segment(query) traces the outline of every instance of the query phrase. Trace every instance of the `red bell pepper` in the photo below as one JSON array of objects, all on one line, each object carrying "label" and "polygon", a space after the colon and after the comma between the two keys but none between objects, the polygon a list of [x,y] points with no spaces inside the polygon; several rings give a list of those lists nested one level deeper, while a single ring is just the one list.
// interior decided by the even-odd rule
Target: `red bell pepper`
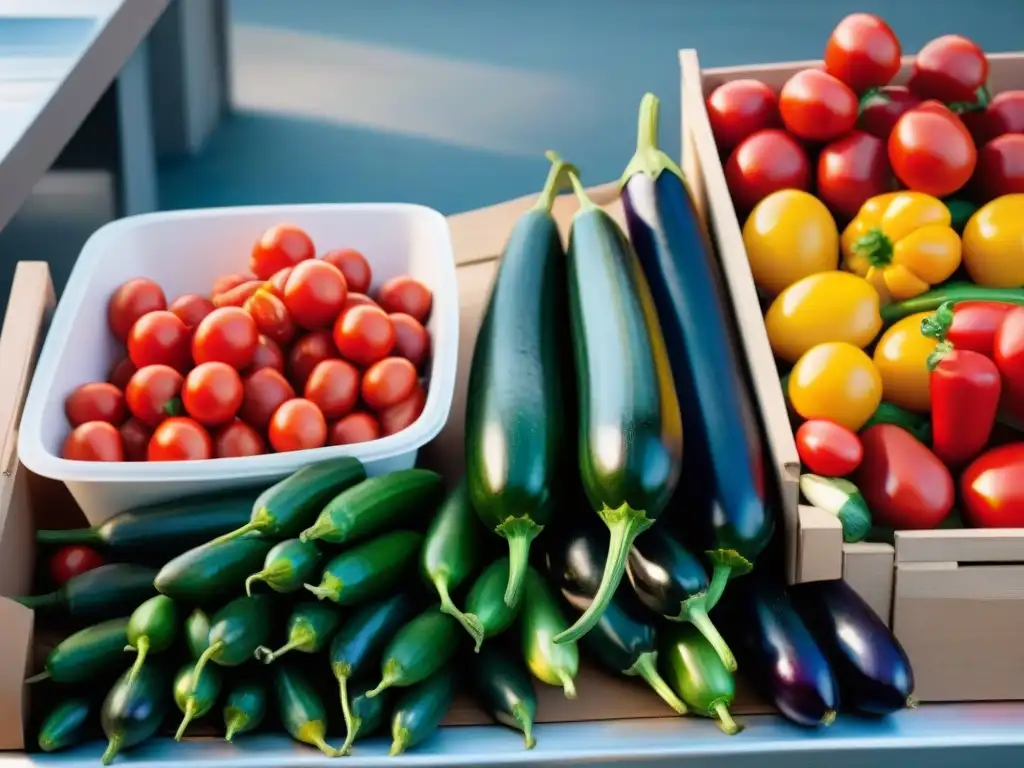
[{"label": "red bell pepper", "polygon": [[946,333],[946,339],[953,344],[956,349],[963,351],[969,350],[980,353],[991,358],[993,354],[994,339],[996,332],[1007,313],[1017,305],[999,302],[975,301],[964,301],[954,304],[952,321]]},{"label": "red bell pepper", "polygon": [[929,359],[932,432],[932,450],[947,466],[958,467],[968,462],[984,450],[991,436],[999,406],[1001,390],[1000,372],[993,361],[979,352],[956,349],[946,336],[953,319],[953,305],[948,302],[939,307],[935,313],[922,321],[922,334],[936,339],[939,343]]},{"label": "red bell pepper", "polygon": [[1024,307],[1016,307],[1005,315],[996,332],[993,342],[993,358],[1003,378],[1003,382],[1009,393],[1024,398]]}]

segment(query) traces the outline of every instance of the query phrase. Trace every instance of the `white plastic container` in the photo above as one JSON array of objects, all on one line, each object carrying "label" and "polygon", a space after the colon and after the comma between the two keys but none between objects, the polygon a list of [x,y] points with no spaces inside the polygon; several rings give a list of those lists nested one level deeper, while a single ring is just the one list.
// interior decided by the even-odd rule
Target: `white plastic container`
[{"label": "white plastic container", "polygon": [[[226,208],[158,213],[126,218],[102,227],[85,244],[53,317],[24,409],[19,438],[20,459],[33,473],[64,481],[92,525],[130,507],[179,497],[274,481],[307,464],[347,454],[361,459],[371,475],[413,466],[419,448],[439,433],[450,412],[457,367],[459,310],[453,250],[446,221],[439,212],[422,206],[402,204],[324,204]],[[433,340],[425,408],[419,419],[404,431],[367,443],[253,457],[187,462],[106,463],[71,461],[60,458],[63,442],[70,429],[64,413],[64,399],[78,384],[105,380],[112,365],[125,354],[108,329],[106,315],[107,300],[124,281],[142,275],[159,283],[170,300],[187,291],[207,294],[214,279],[222,274],[248,271],[250,249],[266,228],[286,221],[306,230],[320,253],[349,246],[365,254],[373,270],[373,289],[391,277],[408,274],[424,282],[433,291],[433,309],[427,326]]]}]

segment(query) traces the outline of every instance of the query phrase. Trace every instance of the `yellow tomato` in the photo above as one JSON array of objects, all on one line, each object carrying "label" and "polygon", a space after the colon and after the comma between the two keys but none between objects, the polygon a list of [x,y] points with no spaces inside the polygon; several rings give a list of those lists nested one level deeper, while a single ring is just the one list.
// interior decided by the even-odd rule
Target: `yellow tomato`
[{"label": "yellow tomato", "polygon": [[788,395],[794,410],[805,419],[827,419],[855,431],[859,430],[875,412],[882,398],[882,380],[868,355],[858,347],[845,342],[827,342],[811,348],[797,362],[790,374],[788,384]]},{"label": "yellow tomato", "polygon": [[827,271],[808,276],[792,284],[776,297],[764,317],[771,347],[777,356],[789,362],[794,362],[810,348],[825,342],[844,341],[861,348],[873,341],[881,328],[879,293],[863,278],[844,271]]},{"label": "yellow tomato", "polygon": [[1004,288],[1024,286],[1024,194],[1011,194],[997,198],[976,211],[967,223],[962,237],[963,251],[963,263],[972,281],[979,285]]},{"label": "yellow tomato", "polygon": [[921,321],[931,315],[927,312],[922,312],[904,318],[887,329],[878,342],[874,354],[874,364],[881,376],[884,396],[886,400],[911,411],[926,412],[930,411],[930,375],[927,363],[928,358],[938,344],[937,340],[921,335]]},{"label": "yellow tomato", "polygon": [[839,237],[835,221],[825,205],[811,194],[797,190],[782,190],[769,195],[754,208],[743,227],[743,238],[755,285],[773,296],[805,276],[836,269],[838,265]]}]

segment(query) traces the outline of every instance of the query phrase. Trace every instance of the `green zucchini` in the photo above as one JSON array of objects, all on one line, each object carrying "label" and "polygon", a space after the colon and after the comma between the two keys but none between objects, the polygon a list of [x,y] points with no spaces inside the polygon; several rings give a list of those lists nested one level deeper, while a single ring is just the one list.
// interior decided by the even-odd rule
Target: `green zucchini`
[{"label": "green zucchini", "polygon": [[261,725],[266,716],[269,690],[263,679],[257,676],[252,676],[235,683],[228,692],[223,709],[223,717],[225,729],[225,740],[231,742],[236,735],[253,731]]},{"label": "green zucchini", "polygon": [[101,709],[101,726],[108,742],[101,759],[103,765],[110,765],[120,752],[138,745],[153,737],[160,728],[167,713],[169,698],[167,688],[168,681],[166,673],[157,665],[147,665],[142,668],[134,678],[130,679],[127,671],[116,681],[106,696]]},{"label": "green zucchini", "polygon": [[304,467],[264,491],[253,504],[249,522],[215,539],[218,543],[235,539],[254,532],[260,536],[279,539],[293,538],[310,525],[325,504],[339,492],[364,480],[366,476],[364,467],[359,460],[353,457],[340,457]]},{"label": "green zucchini", "polygon": [[692,711],[707,717],[714,718],[723,732],[732,735],[743,729],[733,719],[728,709],[735,697],[735,684],[733,675],[725,665],[716,650],[694,625],[687,624],[670,627],[661,639],[661,656],[666,676],[670,684]]},{"label": "green zucchini", "polygon": [[155,594],[153,581],[156,573],[153,569],[137,565],[124,563],[113,563],[101,566],[73,577],[57,590],[47,594],[17,597],[16,601],[29,608],[40,612],[63,613],[73,619],[89,621],[129,615],[140,603]]},{"label": "green zucchini", "polygon": [[576,642],[557,644],[552,639],[570,625],[555,597],[538,572],[531,567],[527,572],[524,588],[524,600],[521,610],[521,643],[523,656],[530,670],[537,679],[549,685],[563,687],[566,698],[576,698],[575,679],[579,669],[579,650]]},{"label": "green zucchini", "polygon": [[323,571],[319,585],[305,584],[305,588],[320,600],[327,599],[344,606],[350,606],[379,598],[400,586],[415,562],[423,539],[422,533],[400,530],[384,534],[343,552],[328,562]]},{"label": "green zucchini", "polygon": [[38,746],[44,752],[50,753],[78,745],[90,740],[97,729],[98,721],[99,700],[86,696],[75,696],[61,701],[47,713],[40,726],[37,739]]},{"label": "green zucchini", "polygon": [[163,595],[157,595],[143,603],[132,614],[127,625],[127,637],[128,649],[133,649],[138,653],[133,666],[129,673],[129,678],[134,678],[150,653],[163,653],[171,647],[177,637],[179,620],[177,606],[173,600]]},{"label": "green zucchini", "polygon": [[236,598],[221,609],[211,619],[207,647],[196,661],[193,676],[193,686],[197,685],[203,669],[211,662],[228,667],[239,666],[252,658],[257,648],[265,644],[269,639],[272,623],[272,609],[271,598],[261,595]]},{"label": "green zucchini", "polygon": [[434,516],[428,528],[420,554],[420,566],[423,576],[433,585],[439,596],[442,611],[456,618],[478,645],[483,640],[483,629],[477,618],[460,611],[451,599],[451,592],[458,588],[477,568],[480,558],[480,548],[477,533],[480,528],[475,511],[470,503],[467,484],[464,477],[446,498]]},{"label": "green zucchini", "polygon": [[469,377],[465,425],[466,478],[471,501],[485,527],[508,541],[511,566],[505,598],[510,605],[517,605],[532,543],[553,515],[553,488],[568,451],[565,430],[566,409],[564,377],[569,348],[564,296],[567,292],[565,254],[551,207],[571,168],[550,152],[551,169],[537,203],[518,219],[506,243],[496,279],[474,347]]},{"label": "green zucchini", "polygon": [[[481,573],[472,586],[466,598],[466,613],[476,618],[482,631],[476,638],[475,652],[479,652],[485,638],[495,637],[508,629],[514,622],[519,610],[519,602],[510,606],[504,599],[508,582],[510,562],[508,557],[502,557],[495,561]],[[521,598],[521,588],[516,594],[516,598]]]},{"label": "green zucchini", "polygon": [[388,696],[384,695],[373,697],[367,697],[367,687],[363,685],[353,691],[348,717],[346,739],[339,751],[344,755],[349,755],[356,739],[371,735],[383,722]]},{"label": "green zucchini", "polygon": [[84,683],[103,675],[124,664],[124,651],[128,636],[129,619],[121,618],[106,621],[78,631],[64,639],[48,654],[44,671],[26,680],[30,684],[48,680],[61,684]]},{"label": "green zucchini", "polygon": [[275,651],[261,645],[253,652],[257,659],[265,664],[269,664],[292,650],[311,654],[321,651],[332,638],[341,624],[342,616],[334,606],[316,602],[296,605],[288,619],[286,627],[286,643]]},{"label": "green zucchini", "polygon": [[418,745],[434,734],[451,707],[457,691],[458,676],[455,663],[445,665],[425,680],[403,692],[393,709],[391,722],[392,742],[388,755],[397,756]]},{"label": "green zucchini", "polygon": [[350,699],[347,688],[349,680],[364,673],[394,634],[405,624],[412,615],[413,603],[407,592],[401,592],[385,600],[361,607],[344,622],[335,636],[330,649],[330,663],[332,671],[339,685],[339,695],[347,732],[353,734],[353,715],[350,708]]},{"label": "green zucchini", "polygon": [[315,571],[321,557],[321,552],[315,543],[302,541],[298,539],[288,539],[277,544],[268,551],[261,570],[249,576],[245,581],[246,594],[252,595],[252,585],[256,582],[264,582],[274,591],[280,593],[291,593],[302,589],[304,582],[308,581]]},{"label": "green zucchini", "polygon": [[210,603],[236,593],[242,588],[246,578],[261,566],[273,544],[260,538],[247,537],[202,545],[186,552],[167,563],[156,576],[154,583],[157,591],[181,602]]},{"label": "green zucchini", "polygon": [[178,708],[183,714],[183,718],[174,737],[175,741],[180,741],[189,725],[194,719],[203,717],[213,709],[224,682],[219,668],[206,666],[196,676],[192,664],[186,664],[181,667],[175,676],[173,684],[173,698]]},{"label": "green zucchini", "polygon": [[837,516],[842,528],[844,541],[848,543],[863,541],[871,530],[872,518],[865,499],[857,487],[851,482],[843,478],[825,477],[809,473],[800,475],[799,484],[801,492],[810,504]]},{"label": "green zucchini", "polygon": [[482,705],[497,722],[521,731],[524,737],[526,749],[532,749],[536,743],[532,734],[537,708],[537,700],[528,671],[519,659],[493,647],[489,647],[473,659],[472,681],[474,689]]},{"label": "green zucchini", "polygon": [[461,629],[457,621],[450,616],[441,612],[439,606],[432,606],[399,629],[385,648],[381,664],[381,682],[366,694],[372,698],[390,687],[407,687],[423,681],[439,670],[458,650]]},{"label": "green zucchini", "polygon": [[209,646],[210,618],[201,608],[195,608],[186,620],[184,626],[186,643],[190,656],[197,661]]},{"label": "green zucchini", "polygon": [[274,666],[274,687],[280,718],[287,732],[296,741],[318,747],[326,755],[332,757],[341,756],[341,751],[330,746],[326,741],[326,734],[328,726],[326,708],[310,681],[295,666],[285,663]]},{"label": "green zucchini", "polygon": [[401,527],[431,512],[443,493],[443,482],[441,476],[429,470],[413,468],[369,478],[335,496],[323,509],[313,524],[298,536],[303,541],[319,540],[332,544],[348,544],[386,530]]}]

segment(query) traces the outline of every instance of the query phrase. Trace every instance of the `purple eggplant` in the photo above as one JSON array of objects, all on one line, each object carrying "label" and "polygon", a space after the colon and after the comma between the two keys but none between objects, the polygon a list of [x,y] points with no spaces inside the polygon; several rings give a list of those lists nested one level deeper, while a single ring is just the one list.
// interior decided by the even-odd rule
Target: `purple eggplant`
[{"label": "purple eggplant", "polygon": [[913,705],[914,678],[912,668],[905,651],[889,629],[868,604],[843,580],[804,583],[789,589],[796,610],[828,658],[837,678],[844,706],[864,714],[885,715]]}]

